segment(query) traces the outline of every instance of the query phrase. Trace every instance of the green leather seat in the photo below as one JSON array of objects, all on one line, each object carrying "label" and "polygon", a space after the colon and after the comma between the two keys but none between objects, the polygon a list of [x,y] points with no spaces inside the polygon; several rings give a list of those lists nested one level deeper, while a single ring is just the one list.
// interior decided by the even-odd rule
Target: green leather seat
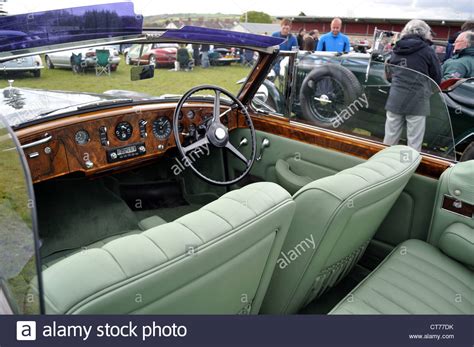
[{"label": "green leather seat", "polygon": [[399,245],[378,267],[332,310],[329,314],[474,314],[474,275],[473,271],[452,259],[430,244],[419,240],[408,240]]},{"label": "green leather seat", "polygon": [[219,314],[258,313],[294,212],[295,205],[291,197],[283,188],[273,183],[256,183],[228,193],[197,211],[184,216],[171,223],[163,224],[144,231],[116,238],[95,248],[87,249],[59,260],[43,270],[44,295],[47,314],[71,313],[84,314],[108,313],[113,314],[137,313],[142,314]]},{"label": "green leather seat", "polygon": [[291,225],[262,307],[262,313],[294,313],[340,281],[347,274],[363,253],[367,245],[388,213],[417,167],[421,159],[419,153],[405,146],[395,146],[384,149],[365,162],[361,164],[328,177],[311,182],[294,194],[296,205],[295,216]]}]

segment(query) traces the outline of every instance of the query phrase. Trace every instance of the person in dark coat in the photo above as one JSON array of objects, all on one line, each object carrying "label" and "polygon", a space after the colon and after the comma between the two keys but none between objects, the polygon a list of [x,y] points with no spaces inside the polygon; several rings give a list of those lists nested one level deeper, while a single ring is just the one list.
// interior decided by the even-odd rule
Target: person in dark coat
[{"label": "person in dark coat", "polygon": [[298,45],[300,50],[302,48],[304,44],[304,39],[306,32],[304,28],[300,28],[298,32],[297,39]]},{"label": "person in dark coat", "polygon": [[305,37],[303,43],[303,45],[301,49],[307,51],[311,52],[315,51],[315,39],[317,31],[313,30],[312,29]]},{"label": "person in dark coat", "polygon": [[407,145],[421,152],[426,123],[426,118],[430,113],[430,97],[433,91],[433,86],[441,82],[441,72],[440,63],[434,51],[431,47],[432,41],[431,29],[423,20],[412,20],[406,24],[401,34],[401,38],[396,44],[387,65],[387,78],[392,81],[389,94],[385,107],[386,111],[386,118],[384,143],[388,145],[394,145],[398,143],[405,123],[407,128]]}]

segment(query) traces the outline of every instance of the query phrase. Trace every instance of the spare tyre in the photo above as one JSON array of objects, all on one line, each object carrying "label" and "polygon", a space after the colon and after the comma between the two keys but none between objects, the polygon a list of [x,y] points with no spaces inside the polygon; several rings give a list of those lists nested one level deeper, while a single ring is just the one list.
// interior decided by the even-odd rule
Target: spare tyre
[{"label": "spare tyre", "polygon": [[341,65],[331,64],[315,67],[304,79],[300,91],[300,102],[303,118],[308,121],[319,126],[326,127],[333,125],[337,122],[338,115],[350,106],[363,92],[362,87],[354,74],[349,70]]}]

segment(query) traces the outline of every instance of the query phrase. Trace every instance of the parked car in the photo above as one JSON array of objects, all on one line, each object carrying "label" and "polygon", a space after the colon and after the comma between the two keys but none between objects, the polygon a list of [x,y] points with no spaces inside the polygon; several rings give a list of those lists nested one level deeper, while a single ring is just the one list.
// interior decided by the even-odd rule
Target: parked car
[{"label": "parked car", "polygon": [[[153,65],[157,67],[167,67],[174,66],[174,62],[176,61],[176,55],[179,45],[171,43],[157,43],[153,44],[146,44],[142,46],[141,44],[134,44],[124,52],[125,60],[128,65],[137,64],[141,65],[146,64]],[[141,51],[142,53],[141,57],[142,58],[138,59]]]},{"label": "parked car", "polygon": [[33,76],[39,78],[41,75],[41,71],[44,67],[41,58],[38,54],[34,56],[17,58],[1,63],[0,64],[0,73],[7,76],[17,73],[29,72],[33,74]]},{"label": "parked car", "polygon": [[109,50],[110,56],[109,60],[110,62],[111,71],[117,70],[119,64],[121,59],[118,51],[116,46],[103,46],[101,47],[93,47],[78,49],[69,50],[51,53],[47,53],[45,56],[45,61],[46,65],[49,69],[60,68],[72,68],[71,60],[72,54],[81,54],[83,63],[86,68],[94,68],[96,65],[96,50],[102,49]]},{"label": "parked car", "polygon": [[[97,77],[72,75],[66,89],[24,88],[14,84],[0,90],[0,313],[41,314],[396,314],[470,315],[473,311],[472,229],[474,160],[460,163],[440,144],[453,142],[444,94],[425,75],[395,66],[415,78],[414,93],[429,91],[434,104],[431,125],[439,127],[438,138],[431,134],[422,154],[405,145],[385,146],[375,134],[383,120],[379,115],[383,107],[376,95],[389,89],[378,69],[385,65],[374,66],[364,86],[360,80],[369,66],[361,57],[315,67],[312,54],[296,60],[296,52],[276,52],[282,38],[189,26],[148,35],[138,33],[122,41],[143,44],[206,44],[252,50],[259,53],[253,69],[224,66],[195,73],[161,73],[153,80],[154,67],[146,64],[130,67],[131,76],[141,81],[134,83],[118,73],[112,82],[127,89],[99,90]],[[107,3],[107,11],[99,11],[96,5],[81,9],[80,13],[93,14],[94,22],[75,15],[73,22],[95,37],[95,43],[117,42],[108,27],[96,32],[96,23],[125,24],[128,31],[136,16],[131,2]],[[46,47],[29,46],[29,55],[42,50],[73,49],[86,43],[74,41],[57,45],[45,43]],[[25,14],[30,27],[42,28],[42,20],[59,17],[61,9],[43,15]],[[360,108],[368,113],[358,132],[343,130]],[[23,50],[0,51],[0,61],[26,54]],[[304,115],[320,117],[315,124],[300,116],[296,104]],[[12,327],[25,321],[11,318]],[[25,23],[12,15],[11,23]],[[334,128],[323,126],[330,118]],[[233,82],[242,77],[242,87]],[[277,65],[279,72],[269,76]]]},{"label": "parked car", "polygon": [[208,56],[209,58],[210,64],[214,66],[226,66],[231,65],[231,63],[239,62],[240,60],[240,55],[237,55],[227,48],[217,47],[216,47],[210,51]]}]

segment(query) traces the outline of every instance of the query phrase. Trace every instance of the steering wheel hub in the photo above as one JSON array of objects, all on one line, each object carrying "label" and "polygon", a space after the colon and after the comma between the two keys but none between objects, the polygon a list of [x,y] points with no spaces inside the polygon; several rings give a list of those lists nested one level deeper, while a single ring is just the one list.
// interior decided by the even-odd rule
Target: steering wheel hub
[{"label": "steering wheel hub", "polygon": [[218,140],[224,140],[226,136],[226,132],[222,127],[221,129],[220,127],[215,130],[215,135]]}]

